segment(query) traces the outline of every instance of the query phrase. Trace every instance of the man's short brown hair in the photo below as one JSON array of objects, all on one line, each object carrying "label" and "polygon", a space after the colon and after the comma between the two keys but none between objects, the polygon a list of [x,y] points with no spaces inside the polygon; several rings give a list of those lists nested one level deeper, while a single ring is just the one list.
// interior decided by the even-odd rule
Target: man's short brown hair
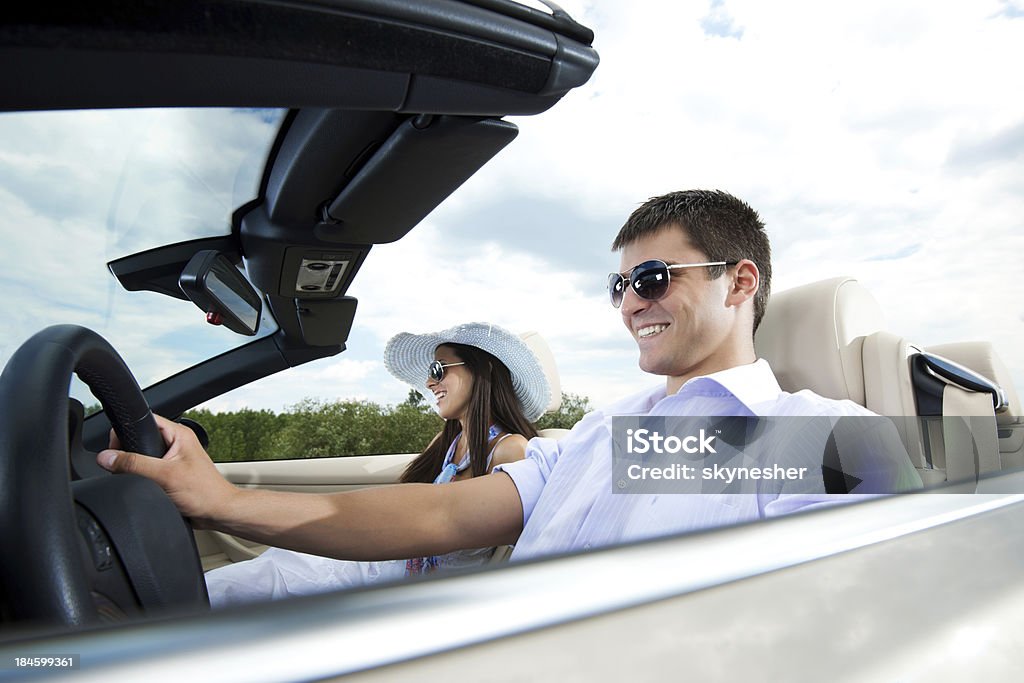
[{"label": "man's short brown hair", "polygon": [[[743,201],[723,191],[691,190],[670,193],[650,199],[632,213],[614,240],[612,250],[617,251],[640,239],[672,226],[678,227],[686,232],[692,244],[703,252],[709,261],[736,261],[748,258],[757,265],[760,276],[759,289],[754,298],[754,312],[753,331],[757,329],[764,314],[770,293],[771,275],[771,249],[764,225],[756,211]],[[726,265],[706,269],[708,279],[715,279],[725,273]]]}]

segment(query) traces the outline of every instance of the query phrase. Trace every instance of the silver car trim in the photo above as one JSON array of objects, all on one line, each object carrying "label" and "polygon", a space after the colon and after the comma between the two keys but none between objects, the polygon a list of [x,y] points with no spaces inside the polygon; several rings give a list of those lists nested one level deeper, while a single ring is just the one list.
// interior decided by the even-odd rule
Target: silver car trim
[{"label": "silver car trim", "polygon": [[73,674],[76,681],[179,681],[183,680],[254,681],[310,680],[373,668],[668,598],[853,550],[1024,502],[1024,494],[921,494],[868,501],[853,507],[834,507],[780,519],[514,565],[502,569],[407,583],[402,585],[300,599],[151,624],[0,646],[0,659],[37,653],[79,653],[82,667]]}]

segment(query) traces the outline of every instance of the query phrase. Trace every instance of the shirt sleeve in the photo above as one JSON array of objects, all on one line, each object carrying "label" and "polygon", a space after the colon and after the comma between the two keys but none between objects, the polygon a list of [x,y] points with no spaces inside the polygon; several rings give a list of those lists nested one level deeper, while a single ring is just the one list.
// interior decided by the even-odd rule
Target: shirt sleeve
[{"label": "shirt sleeve", "polygon": [[504,472],[511,477],[518,490],[522,505],[524,527],[528,521],[547,482],[559,455],[559,441],[547,438],[536,437],[528,441],[524,459],[494,467],[493,472]]}]

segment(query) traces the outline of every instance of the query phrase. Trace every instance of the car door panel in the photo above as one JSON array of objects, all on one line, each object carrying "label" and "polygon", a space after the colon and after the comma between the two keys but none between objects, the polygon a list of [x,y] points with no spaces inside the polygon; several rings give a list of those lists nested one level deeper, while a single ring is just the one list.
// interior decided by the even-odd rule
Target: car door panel
[{"label": "car door panel", "polygon": [[[218,463],[217,468],[230,481],[239,487],[310,493],[329,493],[398,483],[402,472],[416,454],[391,454],[382,455]],[[255,543],[219,531],[197,530],[195,535],[204,571],[256,557],[268,548],[264,545]]]}]

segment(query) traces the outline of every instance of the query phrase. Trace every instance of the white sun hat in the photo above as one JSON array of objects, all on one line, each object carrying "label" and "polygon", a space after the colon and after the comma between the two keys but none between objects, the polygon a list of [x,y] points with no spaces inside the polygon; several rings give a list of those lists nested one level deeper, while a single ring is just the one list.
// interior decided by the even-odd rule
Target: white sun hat
[{"label": "white sun hat", "polygon": [[384,353],[385,366],[392,375],[411,386],[431,401],[432,396],[425,386],[429,365],[434,359],[435,350],[439,345],[452,343],[472,346],[488,352],[505,364],[511,374],[513,388],[526,418],[532,422],[539,418],[550,405],[552,392],[546,374],[540,362],[526,342],[517,335],[497,325],[486,323],[466,323],[435,333],[421,334],[399,333],[387,342]]}]

